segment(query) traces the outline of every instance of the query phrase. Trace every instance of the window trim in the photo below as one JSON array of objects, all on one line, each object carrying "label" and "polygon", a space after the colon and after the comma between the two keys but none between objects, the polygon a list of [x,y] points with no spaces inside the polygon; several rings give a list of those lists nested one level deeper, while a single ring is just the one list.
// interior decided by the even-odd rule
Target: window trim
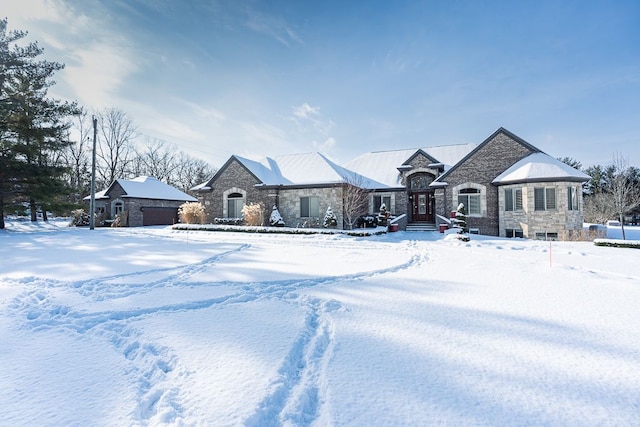
[{"label": "window trim", "polygon": [[[479,205],[480,213],[470,213],[469,206],[465,205],[467,212],[467,217],[473,218],[477,218],[486,217],[487,213],[487,191],[485,186],[481,184],[470,182],[466,182],[456,186],[452,188],[451,200],[453,204],[452,209],[455,209],[459,204],[458,197],[460,194],[465,195],[465,193],[460,192],[466,189],[473,189],[478,190],[479,200]],[[467,192],[467,196],[469,195]]]},{"label": "window trim", "polygon": [[[372,213],[378,213],[383,203],[384,203],[386,207],[388,212],[393,213],[392,207],[393,205],[393,195],[390,193],[380,193],[376,194],[373,194],[371,201]],[[378,207],[376,207],[376,198],[380,198],[380,203]],[[388,199],[389,203],[386,203],[385,199]]]},{"label": "window trim", "polygon": [[572,211],[579,211],[578,192],[578,188],[575,186],[569,186],[568,189],[567,206],[567,210]]},{"label": "window trim", "polygon": [[512,188],[504,189],[505,205],[505,211],[511,211],[515,212],[523,210],[523,201],[522,196],[523,194],[522,187],[516,187]]},{"label": "window trim", "polygon": [[534,211],[550,211],[557,210],[557,187],[534,187]]},{"label": "window trim", "polygon": [[[319,196],[309,195],[311,196],[300,196],[299,203],[300,201],[300,218],[319,218],[320,214],[319,203]],[[306,205],[307,215],[303,215],[303,200],[306,200]],[[315,206],[312,206],[311,200],[315,200]]]},{"label": "window trim", "polygon": [[[241,188],[235,187],[231,187],[223,192],[223,211],[222,213],[224,218],[230,218],[229,213],[229,196],[237,193],[242,196],[243,205],[247,203],[247,192]],[[233,218],[242,218],[240,216]],[[234,199],[233,197],[230,199]],[[238,199],[240,198],[235,198]]]}]

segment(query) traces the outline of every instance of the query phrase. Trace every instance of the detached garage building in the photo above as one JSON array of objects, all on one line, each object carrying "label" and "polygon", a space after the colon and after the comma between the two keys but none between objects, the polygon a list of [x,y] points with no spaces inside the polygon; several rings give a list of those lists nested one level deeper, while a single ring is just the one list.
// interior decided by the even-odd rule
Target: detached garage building
[{"label": "detached garage building", "polygon": [[[197,199],[155,178],[146,176],[141,176],[131,180],[117,179],[105,190],[96,193],[95,200],[96,214],[101,215],[111,221],[119,214],[124,213],[127,218],[126,225],[131,226],[164,225],[170,225],[178,222],[178,209],[184,202],[197,202]],[[90,200],[90,196],[86,196],[84,200]]]}]

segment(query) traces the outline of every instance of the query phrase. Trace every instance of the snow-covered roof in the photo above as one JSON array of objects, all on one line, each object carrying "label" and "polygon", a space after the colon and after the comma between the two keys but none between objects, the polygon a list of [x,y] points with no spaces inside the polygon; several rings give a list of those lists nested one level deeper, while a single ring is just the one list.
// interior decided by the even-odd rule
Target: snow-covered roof
[{"label": "snow-covered roof", "polygon": [[458,144],[452,145],[384,151],[366,153],[348,162],[345,167],[371,179],[384,184],[385,186],[394,188],[403,186],[398,168],[400,167],[416,153],[420,150],[437,161],[433,163],[442,163],[445,169],[455,164],[474,148],[477,144]]},{"label": "snow-covered roof", "polygon": [[493,184],[507,184],[525,182],[548,181],[574,181],[583,182],[590,179],[589,175],[582,172],[542,152],[538,152],[530,155],[517,162],[493,180]]},{"label": "snow-covered roof", "polygon": [[307,185],[341,183],[346,182],[355,183],[364,188],[377,188],[384,185],[338,165],[320,153],[308,153],[278,156],[274,158],[267,157],[258,161],[248,159],[238,156],[233,156],[265,185]]},{"label": "snow-covered roof", "polygon": [[[95,199],[105,199],[109,198],[107,195],[115,183],[119,184],[126,194],[121,197],[126,198],[157,199],[162,200],[185,201],[195,202],[197,199],[153,177],[145,176],[140,176],[130,180],[118,179],[105,190],[96,193]],[[83,198],[88,201],[90,196]]]}]

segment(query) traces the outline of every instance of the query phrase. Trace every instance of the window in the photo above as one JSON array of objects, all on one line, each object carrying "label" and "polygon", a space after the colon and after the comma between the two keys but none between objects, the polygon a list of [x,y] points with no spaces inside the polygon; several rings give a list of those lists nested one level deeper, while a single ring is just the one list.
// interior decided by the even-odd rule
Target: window
[{"label": "window", "polygon": [[568,186],[568,205],[567,203],[568,210],[578,210],[578,198],[577,187],[570,186],[569,188]]},{"label": "window", "polygon": [[511,189],[505,189],[505,211],[518,211],[522,210],[522,188],[513,188]]},{"label": "window", "polygon": [[473,188],[465,188],[460,190],[458,194],[458,203],[463,203],[467,211],[467,215],[481,215],[481,207],[480,190]]},{"label": "window", "polygon": [[509,238],[522,238],[524,237],[523,232],[522,230],[516,229],[506,229],[505,232],[506,237]]},{"label": "window", "polygon": [[537,240],[558,240],[558,233],[556,232],[537,232],[535,235]]},{"label": "window", "polygon": [[391,212],[392,211],[391,206],[391,196],[385,195],[384,196],[380,195],[374,195],[373,198],[373,213],[377,213],[380,212],[380,209],[383,203],[387,207],[387,211]]},{"label": "window", "polygon": [[115,217],[117,215],[121,214],[124,209],[124,204],[121,200],[118,200],[114,201],[112,209],[112,215]]},{"label": "window", "polygon": [[541,188],[534,188],[534,207],[536,211],[552,210],[556,209],[556,188]]},{"label": "window", "polygon": [[232,193],[227,196],[227,218],[242,218],[242,209],[244,205],[244,199],[242,194],[238,193]]},{"label": "window", "polygon": [[300,218],[313,217],[319,217],[319,200],[317,196],[310,196],[306,197],[300,197]]},{"label": "window", "polygon": [[412,177],[410,183],[410,189],[414,191],[421,190],[425,190],[429,188],[429,185],[434,181],[434,177],[430,175],[420,174],[422,175],[417,175]]}]

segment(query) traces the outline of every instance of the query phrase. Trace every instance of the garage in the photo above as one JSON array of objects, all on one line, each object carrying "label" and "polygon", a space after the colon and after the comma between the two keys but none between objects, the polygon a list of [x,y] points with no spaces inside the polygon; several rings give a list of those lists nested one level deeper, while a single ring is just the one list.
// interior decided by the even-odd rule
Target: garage
[{"label": "garage", "polygon": [[178,208],[172,207],[142,207],[143,219],[143,226],[160,225],[170,225],[174,224],[178,222]]}]

